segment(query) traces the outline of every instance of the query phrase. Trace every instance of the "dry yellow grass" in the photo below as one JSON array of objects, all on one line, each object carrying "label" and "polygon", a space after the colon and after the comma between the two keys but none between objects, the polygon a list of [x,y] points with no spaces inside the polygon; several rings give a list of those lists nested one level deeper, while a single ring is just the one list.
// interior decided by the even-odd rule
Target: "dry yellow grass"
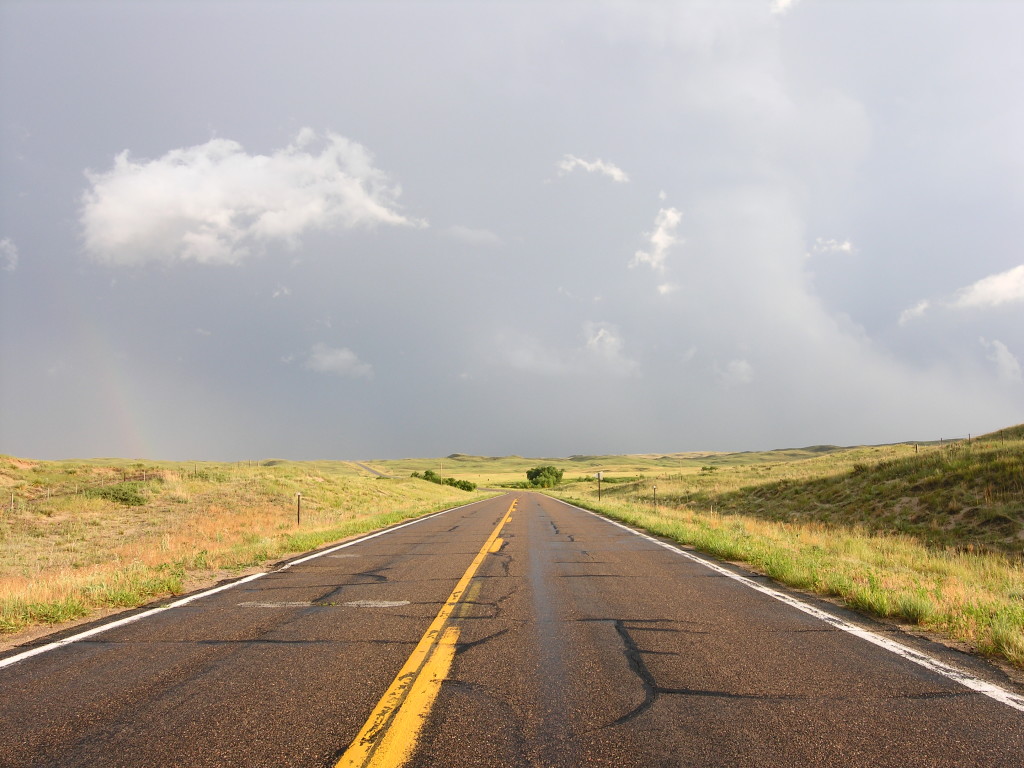
[{"label": "dry yellow grass", "polygon": [[[36,462],[0,457],[0,479],[16,501],[0,511],[0,631],[11,633],[40,623],[56,623],[85,616],[102,608],[135,606],[159,596],[179,593],[187,583],[258,565],[363,531],[480,497],[449,487],[408,479],[375,479],[342,462],[270,462],[266,464],[147,464],[140,468],[136,463]],[[145,471],[145,481],[117,483],[118,478]],[[296,521],[296,496],[302,493],[302,525]],[[136,507],[118,499],[142,501]]]}]

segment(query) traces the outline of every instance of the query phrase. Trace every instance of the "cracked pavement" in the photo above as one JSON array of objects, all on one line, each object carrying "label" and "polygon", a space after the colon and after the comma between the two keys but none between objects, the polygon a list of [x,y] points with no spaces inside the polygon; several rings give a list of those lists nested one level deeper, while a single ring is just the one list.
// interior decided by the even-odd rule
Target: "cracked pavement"
[{"label": "cracked pavement", "polygon": [[[519,505],[501,532],[502,546],[487,556],[449,620],[460,630],[454,662],[431,712],[412,766],[861,766],[1020,766],[1024,747],[1024,715],[591,515],[535,493],[517,493]],[[448,512],[291,568],[0,669],[1,766],[184,766],[329,766],[349,744],[510,502],[509,495]],[[902,635],[918,647],[1012,688],[984,663]]]}]

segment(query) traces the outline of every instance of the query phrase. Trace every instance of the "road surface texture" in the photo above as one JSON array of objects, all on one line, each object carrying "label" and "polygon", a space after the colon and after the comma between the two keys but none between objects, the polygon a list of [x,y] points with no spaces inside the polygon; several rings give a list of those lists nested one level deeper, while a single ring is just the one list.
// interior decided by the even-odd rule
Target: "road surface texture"
[{"label": "road surface texture", "polygon": [[[998,683],[996,699],[730,577],[733,568],[714,568],[606,520],[547,497],[524,491],[438,514],[26,658],[22,647],[0,658],[0,766],[203,768],[209,766],[263,767],[406,764],[416,766],[943,766],[1024,766],[1024,713],[1019,690],[981,663],[875,626],[873,630]],[[816,606],[864,627],[871,623],[820,603]]]},{"label": "road surface texture", "polygon": [[375,469],[364,463],[360,462],[353,461],[349,462],[356,466],[369,473],[377,477],[389,477],[389,476]]}]

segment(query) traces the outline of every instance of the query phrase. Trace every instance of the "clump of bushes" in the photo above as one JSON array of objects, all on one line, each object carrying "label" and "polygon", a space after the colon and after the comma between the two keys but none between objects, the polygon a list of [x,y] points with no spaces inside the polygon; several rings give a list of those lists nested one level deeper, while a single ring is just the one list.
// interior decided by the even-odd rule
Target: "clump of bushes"
[{"label": "clump of bushes", "polygon": [[438,484],[451,486],[468,492],[476,490],[477,486],[476,484],[466,480],[459,480],[452,477],[443,478],[437,473],[429,469],[421,473],[414,471],[411,475],[413,478],[422,479]]},{"label": "clump of bushes", "polygon": [[144,506],[147,500],[143,492],[144,483],[136,482],[125,482],[117,484],[87,489],[86,496],[100,498],[130,506]]},{"label": "clump of bushes", "polygon": [[531,468],[526,472],[527,478],[531,485],[537,487],[554,487],[562,481],[563,471],[551,465]]}]

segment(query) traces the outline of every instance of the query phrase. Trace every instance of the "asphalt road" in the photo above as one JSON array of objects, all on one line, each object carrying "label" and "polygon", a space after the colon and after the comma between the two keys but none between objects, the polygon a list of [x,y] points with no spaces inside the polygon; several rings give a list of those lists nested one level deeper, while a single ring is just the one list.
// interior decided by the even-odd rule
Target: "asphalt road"
[{"label": "asphalt road", "polygon": [[361,462],[352,461],[351,463],[364,470],[377,477],[387,477],[389,476],[379,471],[374,469],[366,464]]},{"label": "asphalt road", "polygon": [[[1023,766],[1024,712],[979,692],[612,523],[537,494],[518,493],[450,511],[0,668],[0,766],[267,767],[336,765],[376,712],[386,719],[370,738],[418,739],[409,764],[416,766]],[[379,703],[415,677],[425,688],[401,695],[426,707],[407,725],[389,725],[394,708]],[[913,640],[896,638],[1021,694],[980,662]],[[419,653],[430,673],[400,674]]]}]

